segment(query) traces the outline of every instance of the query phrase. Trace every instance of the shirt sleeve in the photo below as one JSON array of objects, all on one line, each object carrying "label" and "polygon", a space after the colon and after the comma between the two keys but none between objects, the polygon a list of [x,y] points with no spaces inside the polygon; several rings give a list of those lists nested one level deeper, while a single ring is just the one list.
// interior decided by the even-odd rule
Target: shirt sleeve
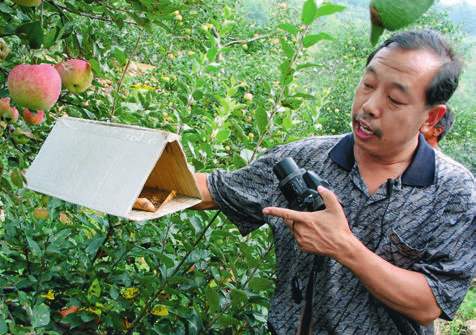
[{"label": "shirt sleeve", "polygon": [[442,311],[441,318],[449,320],[453,319],[467,292],[473,280],[475,265],[475,222],[474,218],[475,204],[474,179],[470,178],[464,181],[457,190],[451,190],[444,210],[442,215],[438,215],[436,229],[433,240],[429,247],[428,257],[415,265],[415,270],[424,274]]},{"label": "shirt sleeve", "polygon": [[217,206],[227,217],[232,222],[237,226],[241,234],[245,235],[265,224],[264,216],[262,212],[263,208],[269,206],[269,201],[270,193],[277,191],[277,179],[272,170],[273,166],[279,159],[279,149],[275,147],[266,152],[262,157],[246,167],[231,172],[222,170],[216,170],[208,175],[207,180],[210,193]]}]

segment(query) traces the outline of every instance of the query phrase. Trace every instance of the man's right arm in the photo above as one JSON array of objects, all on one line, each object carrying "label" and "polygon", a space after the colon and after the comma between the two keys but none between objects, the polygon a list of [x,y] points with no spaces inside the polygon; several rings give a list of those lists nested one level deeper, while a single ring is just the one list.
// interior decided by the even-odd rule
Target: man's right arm
[{"label": "man's right arm", "polygon": [[211,196],[208,186],[207,179],[207,174],[203,173],[195,173],[195,177],[200,191],[202,196],[203,201],[191,207],[190,209],[196,210],[217,209],[217,207]]}]

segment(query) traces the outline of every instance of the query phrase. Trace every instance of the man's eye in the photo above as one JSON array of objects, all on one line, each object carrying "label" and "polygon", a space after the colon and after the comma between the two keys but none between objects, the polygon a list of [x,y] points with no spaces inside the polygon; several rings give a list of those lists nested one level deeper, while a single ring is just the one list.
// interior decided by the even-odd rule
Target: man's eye
[{"label": "man's eye", "polygon": [[393,103],[399,105],[403,104],[403,103],[392,98],[393,97],[388,96],[389,100]]},{"label": "man's eye", "polygon": [[365,89],[366,88],[372,88],[374,87],[370,84],[364,82]]}]

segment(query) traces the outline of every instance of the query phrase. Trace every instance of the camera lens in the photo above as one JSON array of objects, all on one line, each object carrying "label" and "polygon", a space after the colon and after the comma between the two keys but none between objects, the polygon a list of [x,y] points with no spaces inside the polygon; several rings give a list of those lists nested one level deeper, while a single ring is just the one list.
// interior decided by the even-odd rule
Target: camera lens
[{"label": "camera lens", "polygon": [[299,170],[299,168],[296,164],[292,158],[288,157],[281,159],[273,168],[273,171],[279,180],[282,180],[293,173],[294,172]]}]

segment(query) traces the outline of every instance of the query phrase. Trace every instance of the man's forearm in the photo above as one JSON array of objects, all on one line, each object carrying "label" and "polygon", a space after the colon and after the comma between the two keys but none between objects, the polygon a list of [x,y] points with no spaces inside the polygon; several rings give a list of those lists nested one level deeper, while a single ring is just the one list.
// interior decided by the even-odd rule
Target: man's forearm
[{"label": "man's forearm", "polygon": [[355,238],[350,243],[350,247],[346,253],[341,255],[337,260],[352,271],[369,291],[373,295],[384,304],[416,321],[422,325],[428,324],[438,317],[442,312],[434,296],[426,279],[423,274],[407,270],[397,267],[378,256],[365,247],[359,240]]},{"label": "man's forearm", "polygon": [[202,196],[202,202],[198,203],[198,204],[191,207],[190,209],[196,210],[217,209],[217,207],[215,203],[212,198],[208,188],[207,177],[208,176],[204,173],[195,173],[195,177],[200,191]]}]

